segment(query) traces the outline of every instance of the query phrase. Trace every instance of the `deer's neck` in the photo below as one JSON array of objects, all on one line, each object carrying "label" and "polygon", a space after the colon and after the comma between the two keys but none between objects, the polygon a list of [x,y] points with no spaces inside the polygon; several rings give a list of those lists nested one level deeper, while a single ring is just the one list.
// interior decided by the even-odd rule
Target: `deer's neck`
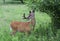
[{"label": "deer's neck", "polygon": [[36,22],[35,18],[32,18],[31,21],[32,26],[35,26]]}]

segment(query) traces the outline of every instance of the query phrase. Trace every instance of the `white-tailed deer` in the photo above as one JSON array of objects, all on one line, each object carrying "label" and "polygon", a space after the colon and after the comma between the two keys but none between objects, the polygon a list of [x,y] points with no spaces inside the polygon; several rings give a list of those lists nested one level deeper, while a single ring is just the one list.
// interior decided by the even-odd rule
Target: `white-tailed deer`
[{"label": "white-tailed deer", "polygon": [[[28,18],[32,20],[28,22],[21,22],[15,21],[11,22],[11,24],[10,25],[13,31],[12,34],[14,34],[18,31],[19,32],[24,32],[28,33],[31,32],[32,28],[32,24],[33,26],[34,24],[35,19],[34,21],[35,18],[33,19],[29,17]],[[34,13],[32,12],[30,11],[30,13]],[[24,17],[25,19],[25,15],[24,13]],[[29,16],[30,16],[30,15],[29,14]]]}]

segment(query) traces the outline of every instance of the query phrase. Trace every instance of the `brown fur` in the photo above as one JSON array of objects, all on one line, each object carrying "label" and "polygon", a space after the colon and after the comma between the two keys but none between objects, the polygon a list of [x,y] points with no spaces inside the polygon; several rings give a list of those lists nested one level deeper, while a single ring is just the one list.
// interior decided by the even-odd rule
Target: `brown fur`
[{"label": "brown fur", "polygon": [[21,32],[25,32],[29,33],[31,30],[31,26],[30,28],[31,22],[21,22],[13,21],[15,22],[11,22],[11,24],[10,24],[13,31],[12,34],[15,34],[17,30],[18,31]]}]

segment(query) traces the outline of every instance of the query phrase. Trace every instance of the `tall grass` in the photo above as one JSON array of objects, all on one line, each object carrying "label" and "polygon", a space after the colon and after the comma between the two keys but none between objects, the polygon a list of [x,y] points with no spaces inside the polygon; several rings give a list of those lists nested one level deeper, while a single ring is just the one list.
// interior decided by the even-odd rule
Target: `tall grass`
[{"label": "tall grass", "polygon": [[[25,33],[17,32],[15,36],[11,36],[10,34],[12,31],[10,29],[10,22],[13,21],[23,21],[21,22],[27,21],[25,22],[29,21],[27,20],[22,19],[23,12],[24,13],[26,13],[26,17],[29,13],[29,9],[30,10],[28,6],[24,5],[1,5],[0,8],[0,41],[59,41],[60,39],[60,31],[59,33],[60,29],[57,33],[57,36],[55,37],[53,37],[53,33],[51,29],[51,17],[45,13],[43,12],[36,11],[35,13],[36,21],[36,26],[34,32],[33,32],[28,36],[23,34]],[[48,32],[48,37],[47,35]]]}]

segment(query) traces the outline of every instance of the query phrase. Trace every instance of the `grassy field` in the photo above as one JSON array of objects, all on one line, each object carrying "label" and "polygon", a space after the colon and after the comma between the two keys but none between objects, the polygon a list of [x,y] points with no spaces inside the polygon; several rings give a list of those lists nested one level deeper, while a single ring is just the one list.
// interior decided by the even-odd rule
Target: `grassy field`
[{"label": "grassy field", "polygon": [[[52,34],[51,30],[49,30],[49,31],[50,38],[48,39],[46,32],[48,27],[50,29],[51,28],[50,24],[51,26],[51,17],[48,15],[46,13],[37,11],[35,12],[36,24],[35,31],[34,29],[35,32],[32,32],[29,37],[20,32],[17,32],[15,36],[11,36],[10,34],[11,30],[10,29],[10,25],[11,21],[16,21],[25,22],[26,21],[27,23],[27,20],[22,19],[23,12],[24,13],[26,13],[26,17],[29,13],[30,8],[28,6],[24,5],[1,5],[0,8],[0,41],[59,41],[59,37],[60,38],[58,33],[58,35],[55,40],[54,37],[50,36],[53,35]],[[36,31],[38,33],[35,33]],[[38,38],[35,37],[38,36]],[[51,34],[51,35],[50,35],[50,34]]]}]

